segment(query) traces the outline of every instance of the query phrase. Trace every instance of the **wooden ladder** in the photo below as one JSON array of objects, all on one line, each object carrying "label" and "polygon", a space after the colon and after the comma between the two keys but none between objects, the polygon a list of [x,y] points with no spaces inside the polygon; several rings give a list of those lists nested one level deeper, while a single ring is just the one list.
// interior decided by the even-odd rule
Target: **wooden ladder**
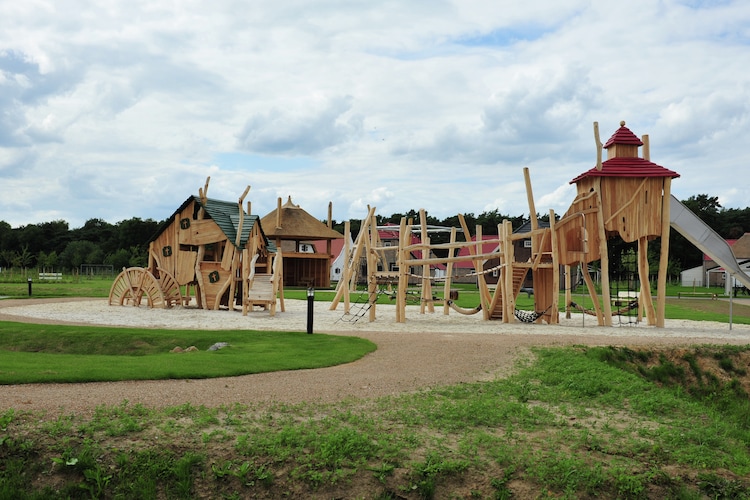
[{"label": "wooden ladder", "polygon": [[[490,308],[490,320],[503,320],[503,303],[501,290],[502,288],[500,284],[497,285]],[[528,273],[529,267],[513,267],[513,288],[512,292],[514,297],[517,297]]]}]

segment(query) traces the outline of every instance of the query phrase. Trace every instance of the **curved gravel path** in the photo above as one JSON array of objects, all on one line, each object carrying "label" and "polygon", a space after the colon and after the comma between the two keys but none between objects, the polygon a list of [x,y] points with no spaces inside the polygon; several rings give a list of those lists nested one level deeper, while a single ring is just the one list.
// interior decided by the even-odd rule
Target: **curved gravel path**
[{"label": "curved gravel path", "polygon": [[[735,328],[729,333],[727,325],[700,323],[699,328],[681,323],[661,330],[650,327],[620,328],[587,327],[579,321],[564,326],[534,325],[502,325],[495,322],[463,322],[458,318],[433,315],[428,320],[408,319],[406,324],[393,323],[381,311],[377,323],[326,321],[336,315],[339,320],[342,312],[327,312],[327,304],[316,304],[317,333],[347,334],[366,338],[377,344],[377,350],[352,363],[321,369],[278,372],[217,379],[117,382],[74,384],[37,384],[0,386],[0,413],[11,407],[17,410],[44,410],[48,417],[64,413],[88,415],[99,405],[115,405],[126,401],[152,408],[160,408],[188,403],[210,407],[234,403],[282,402],[293,403],[309,401],[332,402],[348,398],[366,398],[404,393],[441,385],[492,379],[509,374],[519,359],[530,355],[529,347],[547,345],[683,345],[705,343],[750,344],[750,328]],[[17,321],[85,324],[99,321],[81,321],[58,312],[56,318],[35,317],[21,313],[39,306],[48,311],[55,303],[72,310],[102,306],[90,299],[78,299],[80,303],[70,300],[30,301],[0,300],[0,321]],[[305,314],[301,307],[287,301],[287,312],[278,314],[279,318]],[[254,311],[245,321],[266,321],[267,313]],[[217,310],[214,314],[241,319],[241,313]],[[148,322],[153,323],[152,313],[130,310],[128,316],[149,315]],[[158,311],[160,315],[181,315],[176,310]],[[187,310],[184,314],[204,314],[213,312]],[[287,329],[283,319],[279,319],[280,329]]]}]

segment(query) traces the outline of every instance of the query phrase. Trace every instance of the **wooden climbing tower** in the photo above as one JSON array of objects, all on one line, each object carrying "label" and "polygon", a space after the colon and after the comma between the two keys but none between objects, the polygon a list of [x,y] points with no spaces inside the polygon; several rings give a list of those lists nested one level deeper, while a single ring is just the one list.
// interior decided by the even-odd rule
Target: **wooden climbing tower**
[{"label": "wooden climbing tower", "polygon": [[[663,327],[665,306],[668,250],[669,249],[671,180],[680,174],[651,162],[648,135],[641,140],[628,129],[623,121],[615,132],[603,146],[599,140],[598,125],[594,124],[595,139],[597,144],[597,162],[595,167],[579,175],[570,182],[577,187],[577,196],[569,209],[557,224],[560,243],[559,257],[563,265],[583,264],[584,276],[601,325],[611,325],[612,320],[607,240],[617,235],[625,242],[638,242],[638,273],[641,285],[640,302],[645,309],[648,324]],[[653,306],[648,268],[648,241],[657,237],[661,239],[659,267],[657,282],[657,306]],[[597,260],[601,261],[601,303],[587,270],[587,264]],[[602,161],[602,149],[607,150],[607,159]],[[643,156],[638,155],[643,145]]]},{"label": "wooden climbing tower", "polygon": [[[422,214],[420,227],[402,219],[399,234],[397,271],[378,269],[379,255],[387,249],[381,245],[375,232],[374,207],[362,223],[362,228],[353,249],[347,249],[345,272],[331,309],[335,308],[342,296],[346,302],[362,258],[367,262],[370,320],[374,321],[377,284],[385,272],[398,276],[396,320],[405,321],[405,292],[412,269],[421,269],[421,313],[438,302],[432,295],[432,281],[429,276],[429,265],[446,265],[443,305],[445,315],[451,307],[464,314],[481,312],[486,320],[515,321],[515,317],[523,316],[522,321],[556,323],[560,320],[558,306],[561,284],[561,268],[566,269],[565,277],[569,280],[571,266],[580,266],[599,324],[612,325],[612,311],[609,283],[608,240],[616,236],[638,245],[638,270],[641,286],[638,296],[649,324],[663,327],[666,290],[666,276],[670,223],[670,180],[680,175],[650,161],[648,137],[638,138],[621,122],[620,127],[604,145],[600,143],[597,123],[593,128],[598,151],[596,165],[571,181],[577,188],[577,196],[559,220],[553,210],[549,210],[549,227],[539,227],[528,169],[524,170],[532,229],[528,233],[514,234],[508,220],[499,226],[495,250],[483,253],[481,227],[476,228],[476,242],[472,242],[463,218],[459,215],[465,241],[457,242],[454,231],[448,244],[430,245]],[[470,260],[477,274],[480,303],[474,310],[460,310],[448,299],[452,264]],[[652,301],[647,259],[648,241],[655,238],[661,238],[656,308]],[[533,279],[534,311],[523,315],[516,308],[516,300],[528,275]],[[489,260],[500,263],[494,266],[500,277],[493,292],[483,277]],[[515,256],[514,243],[520,239],[530,239],[530,257],[521,259]],[[601,263],[601,299],[588,269],[596,260]],[[420,240],[415,244],[409,236],[419,230]],[[570,303],[570,286],[566,283],[566,303]],[[434,257],[433,250],[438,250],[447,257]],[[602,160],[603,150],[607,150],[607,160]],[[638,152],[643,145],[642,157]]]}]

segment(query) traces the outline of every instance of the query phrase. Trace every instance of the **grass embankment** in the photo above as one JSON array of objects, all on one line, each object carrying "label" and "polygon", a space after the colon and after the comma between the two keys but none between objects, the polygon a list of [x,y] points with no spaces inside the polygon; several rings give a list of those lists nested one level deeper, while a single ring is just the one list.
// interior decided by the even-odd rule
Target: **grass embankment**
[{"label": "grass embankment", "polygon": [[334,405],[229,405],[214,409],[186,405],[158,411],[130,404],[100,408],[92,419],[70,415],[46,422],[19,410],[0,415],[0,498],[277,498],[291,496],[311,498],[708,498],[747,498],[750,493],[750,411],[745,384],[750,347],[655,351],[582,347],[536,350],[536,357],[507,379],[426,390],[418,394],[367,400],[350,400]]},{"label": "grass embankment", "polygon": [[[226,377],[274,371],[325,367],[354,361],[377,347],[371,342],[362,338],[293,332],[183,330],[160,330],[90,326],[39,325],[7,322],[0,322],[0,384],[11,384],[45,382],[76,382]],[[227,347],[211,351],[207,350],[216,343],[228,343]],[[171,351],[176,348],[186,350],[191,347],[197,349],[177,354]]]}]

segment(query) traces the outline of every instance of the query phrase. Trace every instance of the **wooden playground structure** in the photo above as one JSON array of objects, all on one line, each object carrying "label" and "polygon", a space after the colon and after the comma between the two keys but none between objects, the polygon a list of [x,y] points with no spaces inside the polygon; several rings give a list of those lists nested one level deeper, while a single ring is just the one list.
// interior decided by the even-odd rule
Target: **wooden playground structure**
[{"label": "wooden playground structure", "polygon": [[236,204],[207,198],[210,176],[197,197],[190,196],[159,229],[149,244],[149,260],[147,268],[135,267],[126,268],[115,278],[109,294],[109,304],[169,308],[175,305],[189,305],[192,291],[198,308],[217,310],[223,307],[233,310],[237,304],[245,315],[257,305],[275,315],[278,302],[284,312],[282,254],[264,235],[258,216],[250,215],[251,204],[247,203],[247,214],[243,208],[244,200],[250,189],[248,185]]},{"label": "wooden playground structure", "polygon": [[[379,239],[375,216],[375,208],[371,206],[351,249],[349,225],[345,225],[345,265],[330,308],[334,311],[343,299],[345,315],[350,313],[350,293],[355,290],[361,261],[366,262],[369,321],[375,321],[377,297],[381,286],[395,287],[397,322],[406,322],[407,293],[410,277],[420,282],[420,313],[433,312],[435,305],[442,305],[446,315],[452,310],[463,314],[482,313],[485,320],[558,323],[562,267],[564,276],[565,303],[568,310],[576,305],[571,300],[571,266],[579,266],[593,306],[589,313],[596,316],[599,325],[612,326],[612,301],[622,302],[623,297],[611,297],[609,274],[608,240],[618,236],[626,243],[637,242],[637,269],[641,289],[624,297],[628,308],[637,307],[639,320],[644,315],[649,325],[663,327],[665,306],[670,223],[671,179],[680,175],[651,162],[648,135],[639,140],[621,121],[620,127],[603,146],[599,138],[598,123],[593,123],[597,157],[595,167],[571,180],[577,186],[577,195],[569,208],[559,219],[553,210],[549,211],[550,228],[539,228],[528,168],[524,172],[531,224],[531,233],[513,234],[510,221],[498,225],[498,238],[483,240],[481,225],[475,229],[476,241],[472,241],[469,230],[462,215],[458,216],[464,241],[457,241],[458,229],[452,228],[449,243],[431,245],[427,228],[425,212],[421,209],[419,224],[401,219],[398,246],[385,246]],[[476,308],[468,310],[457,307],[451,298],[451,279],[454,263],[471,260],[476,273],[480,302]],[[648,242],[655,238],[661,239],[655,306],[651,293],[648,263]],[[534,312],[516,309],[516,301],[528,272],[532,274],[534,289]],[[432,265],[444,265],[443,298],[433,297],[431,270]],[[514,256],[514,240],[529,238],[531,242],[531,258],[520,263]],[[589,273],[589,264],[598,261],[601,265],[601,298]],[[499,271],[498,283],[493,291],[486,283],[485,273]],[[396,269],[385,271],[386,253],[396,252]],[[494,258],[501,262],[497,268],[483,270],[483,263]],[[482,253],[482,247],[488,244],[496,245],[494,252]],[[412,233],[419,233],[419,243],[412,243]],[[602,149],[607,149],[607,159],[602,161]],[[436,250],[444,254],[448,257],[435,257]],[[459,249],[469,250],[460,256]]]}]

